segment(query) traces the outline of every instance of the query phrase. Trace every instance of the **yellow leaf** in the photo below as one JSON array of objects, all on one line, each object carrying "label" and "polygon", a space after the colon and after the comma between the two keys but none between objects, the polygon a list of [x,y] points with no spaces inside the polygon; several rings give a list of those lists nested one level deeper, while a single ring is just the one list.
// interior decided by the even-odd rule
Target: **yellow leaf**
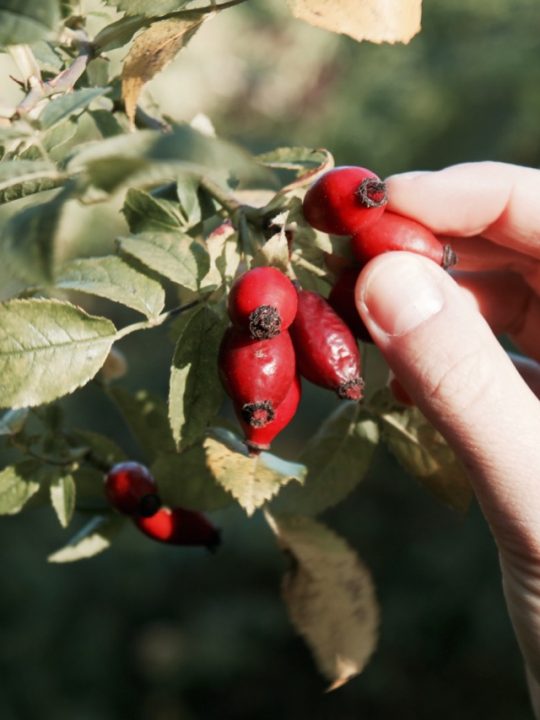
[{"label": "yellow leaf", "polygon": [[305,466],[283,460],[265,452],[255,457],[249,456],[246,448],[233,434],[221,429],[213,429],[214,437],[208,437],[203,444],[206,455],[206,465],[218,483],[237,500],[247,514],[251,515],[275,495],[283,486],[292,481],[303,482],[306,472]]},{"label": "yellow leaf", "polygon": [[386,42],[408,42],[420,30],[421,18],[421,0],[287,0],[294,16],[318,27],[338,33],[346,34],[358,41],[366,40],[377,43]]},{"label": "yellow leaf", "polygon": [[126,113],[133,126],[137,102],[143,86],[168,64],[187,43],[204,21],[210,18],[214,13],[203,15],[195,13],[189,16],[184,15],[180,18],[171,18],[154,23],[136,38],[125,60],[122,71],[122,94],[125,104]]},{"label": "yellow leaf", "polygon": [[292,622],[311,648],[320,670],[331,682],[329,690],[336,689],[361,672],[376,646],[379,612],[370,573],[346,542],[320,523],[310,518],[298,516],[272,516],[266,512],[266,518],[281,547],[293,560],[293,568],[286,573],[283,581],[282,592]]}]

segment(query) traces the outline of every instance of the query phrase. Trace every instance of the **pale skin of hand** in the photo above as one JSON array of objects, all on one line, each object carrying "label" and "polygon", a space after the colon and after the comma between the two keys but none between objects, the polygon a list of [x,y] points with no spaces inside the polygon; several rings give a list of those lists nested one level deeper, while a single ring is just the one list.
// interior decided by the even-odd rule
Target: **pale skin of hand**
[{"label": "pale skin of hand", "polygon": [[[387,178],[389,209],[419,221],[443,239],[448,237],[459,258],[451,274],[422,257],[408,253],[386,253],[372,260],[362,271],[356,289],[357,308],[389,365],[417,405],[447,439],[464,464],[498,548],[506,603],[525,662],[535,716],[540,719],[540,400],[540,170],[499,163],[487,162],[456,165],[437,172],[408,173]],[[529,360],[521,365],[522,376],[495,336],[506,333]]]}]

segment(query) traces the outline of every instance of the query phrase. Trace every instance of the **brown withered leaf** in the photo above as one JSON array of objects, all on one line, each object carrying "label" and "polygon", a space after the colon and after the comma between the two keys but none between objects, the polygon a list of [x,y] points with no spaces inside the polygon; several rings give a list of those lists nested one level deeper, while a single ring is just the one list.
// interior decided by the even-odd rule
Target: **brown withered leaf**
[{"label": "brown withered leaf", "polygon": [[136,38],[125,60],[122,71],[122,96],[125,103],[125,111],[133,127],[138,99],[144,85],[166,66],[187,43],[203,23],[215,14],[211,13],[203,15],[199,13],[192,13],[155,22]]},{"label": "brown withered leaf", "polygon": [[366,40],[377,43],[386,42],[392,43],[399,42],[407,43],[420,29],[422,0],[287,0],[294,16],[315,26],[338,33],[346,34],[358,41]]},{"label": "brown withered leaf", "polygon": [[282,591],[291,621],[310,647],[320,670],[330,681],[329,691],[336,689],[361,672],[376,646],[379,620],[379,610],[370,573],[346,542],[322,524],[310,518],[299,516],[272,516],[266,512],[266,518],[281,547],[292,559],[292,568],[284,575]]}]

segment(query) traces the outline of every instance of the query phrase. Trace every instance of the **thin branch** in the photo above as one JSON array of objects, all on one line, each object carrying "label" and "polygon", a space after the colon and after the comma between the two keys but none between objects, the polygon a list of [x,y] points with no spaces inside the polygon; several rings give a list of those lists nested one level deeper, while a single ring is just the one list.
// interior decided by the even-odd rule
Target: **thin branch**
[{"label": "thin branch", "polygon": [[168,311],[151,320],[138,322],[127,326],[118,331],[116,335],[116,340],[122,339],[124,337],[140,330],[152,329],[161,325],[168,320],[181,314],[189,310],[197,305],[202,301],[196,300],[181,306],[179,306]]}]

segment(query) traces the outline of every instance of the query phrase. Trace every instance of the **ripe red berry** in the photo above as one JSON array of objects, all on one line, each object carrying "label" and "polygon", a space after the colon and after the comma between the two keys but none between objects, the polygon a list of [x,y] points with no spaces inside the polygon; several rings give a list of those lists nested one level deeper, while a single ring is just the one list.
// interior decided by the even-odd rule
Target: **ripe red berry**
[{"label": "ripe red berry", "polygon": [[192,511],[182,508],[175,508],[171,509],[163,507],[151,517],[139,517],[135,519],[136,526],[147,536],[157,541],[173,545],[194,546],[204,546],[213,551],[221,543],[220,532],[201,512]]},{"label": "ripe red berry", "polygon": [[301,381],[299,376],[296,376],[293,381],[283,401],[276,407],[274,419],[261,428],[253,427],[244,421],[241,416],[239,418],[244,431],[246,444],[250,450],[257,452],[264,450],[269,450],[271,443],[275,438],[289,423],[295,415],[301,396]]},{"label": "ripe red berry", "polygon": [[328,302],[335,311],[346,323],[354,335],[361,340],[365,342],[373,342],[370,334],[358,312],[355,301],[355,286],[360,272],[360,268],[347,268],[340,273],[332,289],[328,298]]},{"label": "ripe red berry", "polygon": [[310,188],[306,194],[303,203],[303,210],[305,218],[312,227],[324,232],[337,235],[350,235],[360,228],[376,222],[383,213],[387,202],[386,187],[377,175],[364,167],[345,166],[332,169],[321,176]]},{"label": "ripe red berry", "polygon": [[263,427],[274,419],[277,406],[283,401],[294,379],[296,366],[294,348],[288,331],[284,331],[274,338],[259,340],[250,338],[248,334],[230,326],[225,333],[221,345],[218,360],[221,380],[227,393],[232,399],[236,409],[245,421],[253,427]]},{"label": "ripe red berry", "polygon": [[106,496],[111,505],[121,512],[128,515],[148,517],[156,513],[161,506],[161,502],[157,493],[157,486],[153,477],[145,466],[137,462],[127,461],[114,465],[105,477],[104,486]]},{"label": "ripe red berry", "polygon": [[351,239],[351,247],[356,258],[361,262],[366,262],[382,253],[390,251],[406,251],[423,255],[445,268],[451,267],[456,261],[456,257],[450,245],[443,245],[430,230],[414,220],[388,211],[373,225],[358,230]]},{"label": "ripe red berry", "polygon": [[361,362],[358,347],[352,332],[324,298],[312,291],[300,290],[298,300],[298,312],[290,331],[296,352],[299,373],[315,384],[336,391],[341,399],[359,400],[362,396],[363,382],[361,378]]},{"label": "ripe red berry", "polygon": [[295,317],[297,306],[297,296],[295,287],[289,278],[276,268],[272,267],[256,267],[243,274],[234,284],[229,294],[228,305],[229,316],[234,325],[249,332],[252,338],[264,339],[274,337],[290,326]]}]

